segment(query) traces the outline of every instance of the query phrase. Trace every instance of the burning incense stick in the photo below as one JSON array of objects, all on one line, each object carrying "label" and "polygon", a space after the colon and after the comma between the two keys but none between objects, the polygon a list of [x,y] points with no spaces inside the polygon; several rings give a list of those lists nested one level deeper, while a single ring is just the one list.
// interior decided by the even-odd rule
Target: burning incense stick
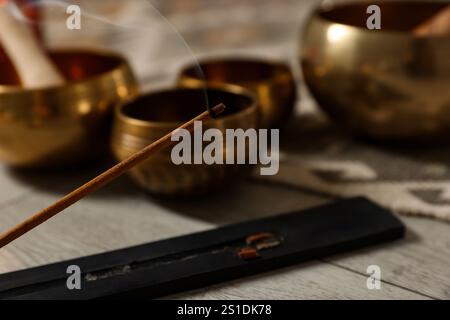
[{"label": "burning incense stick", "polygon": [[180,129],[185,129],[191,132],[194,130],[194,121],[204,121],[222,113],[225,109],[225,105],[219,104],[209,110],[202,113],[193,119],[144,148],[96,177],[65,196],[53,204],[37,213],[11,229],[0,235],[0,248],[4,246],[23,235],[34,228],[70,206],[91,193],[117,178],[135,166],[139,164],[154,154],[161,149],[172,144],[171,137],[174,132]]}]

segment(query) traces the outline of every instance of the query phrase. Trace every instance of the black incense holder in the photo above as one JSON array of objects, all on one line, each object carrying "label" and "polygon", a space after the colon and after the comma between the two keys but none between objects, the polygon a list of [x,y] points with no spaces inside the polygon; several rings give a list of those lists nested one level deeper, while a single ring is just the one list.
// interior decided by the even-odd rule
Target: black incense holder
[{"label": "black incense holder", "polygon": [[[115,298],[155,298],[178,292],[201,287],[278,268],[289,265],[400,238],[404,235],[405,227],[392,213],[363,198],[354,198],[306,210],[223,227],[212,230],[90,256],[11,273],[0,275],[0,299],[82,299]],[[81,270],[81,289],[68,290],[66,283],[68,278],[67,269],[69,265],[78,265]]]}]

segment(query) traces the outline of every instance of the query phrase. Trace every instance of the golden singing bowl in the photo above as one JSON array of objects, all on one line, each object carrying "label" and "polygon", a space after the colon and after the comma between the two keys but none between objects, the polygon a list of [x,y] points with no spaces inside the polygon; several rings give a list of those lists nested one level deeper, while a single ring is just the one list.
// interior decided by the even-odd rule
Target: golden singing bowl
[{"label": "golden singing bowl", "polygon": [[426,37],[420,38],[413,35],[412,30],[419,24],[445,6],[445,3],[429,2],[369,2],[378,5],[381,9],[381,30],[369,30],[366,26],[368,3],[348,3],[316,11],[307,25],[301,45],[300,58],[306,82],[319,105],[335,120],[355,133],[367,137],[382,140],[412,141],[448,138],[450,133],[450,37]]},{"label": "golden singing bowl", "polygon": [[[222,102],[227,106],[226,111],[220,118],[203,122],[203,132],[210,128],[217,128],[223,133],[228,129],[243,128],[241,129],[257,128],[258,118],[258,109],[256,99],[252,93],[241,87],[228,86],[210,87],[206,89],[181,88],[155,92],[138,98],[130,103],[120,106],[116,110],[111,143],[113,154],[120,161],[153,142],[175,129],[183,123],[193,118],[205,110],[206,98],[211,106]],[[205,164],[202,160],[200,164],[174,164],[171,157],[172,148],[167,148],[160,151],[145,162],[132,169],[130,173],[132,178],[139,185],[150,192],[163,195],[185,195],[200,194],[224,185],[246,175],[251,169],[250,165],[228,164]],[[227,151],[224,143],[222,158],[225,159]],[[248,157],[248,148],[245,153]],[[203,147],[206,145],[200,141]]]},{"label": "golden singing bowl", "polygon": [[281,62],[273,62],[265,60],[253,59],[225,59],[206,61],[186,67],[180,73],[178,82],[181,87],[195,87],[204,86],[205,81],[210,84],[232,84],[242,86],[254,92],[259,100],[260,110],[261,115],[260,120],[260,126],[263,128],[280,128],[286,123],[292,114],[297,96],[295,80],[289,67]]},{"label": "golden singing bowl", "polygon": [[108,139],[114,106],[137,95],[138,91],[137,83],[128,64],[122,57],[108,53],[102,53],[80,50],[67,50],[48,53],[66,79],[65,86],[30,90],[20,87],[20,82],[10,61],[0,60],[0,159],[10,165],[18,167],[50,167],[72,165],[104,154],[108,149]]}]

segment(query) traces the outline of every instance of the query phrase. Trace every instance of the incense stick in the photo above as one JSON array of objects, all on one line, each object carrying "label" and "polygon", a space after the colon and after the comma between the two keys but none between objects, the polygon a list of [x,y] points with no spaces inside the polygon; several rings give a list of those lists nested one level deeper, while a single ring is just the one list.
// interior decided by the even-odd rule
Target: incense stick
[{"label": "incense stick", "polygon": [[180,129],[185,129],[191,132],[194,130],[194,122],[207,120],[223,112],[225,108],[224,104],[219,104],[209,110],[202,113],[193,119],[144,148],[129,157],[96,177],[70,193],[48,207],[38,212],[21,223],[0,235],[0,248],[8,244],[49,219],[75,203],[91,193],[117,178],[135,166],[147,159],[161,149],[172,144],[171,137],[174,132]]}]

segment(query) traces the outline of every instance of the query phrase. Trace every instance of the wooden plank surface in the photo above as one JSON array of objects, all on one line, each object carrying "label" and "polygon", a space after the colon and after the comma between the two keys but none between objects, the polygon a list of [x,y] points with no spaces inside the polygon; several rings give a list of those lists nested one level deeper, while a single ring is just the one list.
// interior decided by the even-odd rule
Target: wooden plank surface
[{"label": "wooden plank surface", "polygon": [[[289,188],[272,185],[266,185],[250,181],[220,195],[215,195],[205,202],[191,201],[178,202],[156,199],[142,192],[124,177],[41,226],[23,238],[0,250],[0,272],[6,272],[63,260],[211,228],[215,226],[275,214],[325,203],[328,199]],[[188,293],[179,294],[171,298],[206,298],[210,299],[263,298],[290,299],[335,298],[357,299],[394,298],[410,299],[450,298],[449,249],[449,224],[425,219],[402,217],[409,230],[407,239],[395,243],[297,266]],[[0,190],[11,190],[10,197],[5,196],[0,202],[0,232],[56,199],[60,195],[99,171],[107,164],[66,175],[56,172],[48,174],[13,171],[3,167],[0,171]],[[368,290],[366,286],[366,267],[373,264],[380,265],[382,272],[382,290]]]},{"label": "wooden plank surface", "polygon": [[450,224],[421,218],[409,218],[403,218],[408,228],[406,239],[398,243],[382,246],[376,249],[364,250],[355,255],[349,254],[324,260],[324,261],[357,273],[364,274],[366,270],[365,266],[375,264],[380,266],[384,282],[403,288],[407,288],[423,295],[438,299],[450,299]]},{"label": "wooden plank surface", "polygon": [[421,295],[398,287],[383,283],[380,290],[367,290],[366,285],[366,276],[356,274],[350,271],[319,262],[310,262],[297,267],[293,267],[249,278],[244,281],[241,280],[192,292],[176,295],[169,298],[190,299],[293,299],[396,299],[428,299]]}]

